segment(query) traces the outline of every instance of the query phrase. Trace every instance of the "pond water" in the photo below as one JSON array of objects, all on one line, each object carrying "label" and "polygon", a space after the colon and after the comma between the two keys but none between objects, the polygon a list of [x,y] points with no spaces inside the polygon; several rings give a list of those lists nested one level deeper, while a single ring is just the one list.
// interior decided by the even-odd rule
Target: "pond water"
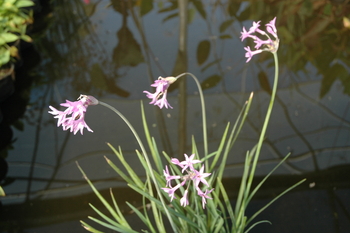
[{"label": "pond water", "polygon": [[254,232],[350,232],[350,187],[348,179],[350,169],[350,27],[343,18],[350,15],[350,5],[345,2],[320,0],[248,1],[190,0],[182,11],[182,1],[145,0],[139,1],[117,0],[68,0],[52,2],[52,12],[37,18],[37,23],[46,27],[33,36],[35,51],[27,52],[27,64],[39,54],[40,62],[27,72],[30,84],[16,92],[10,103],[4,102],[0,105],[4,115],[15,113],[10,125],[13,135],[11,144],[1,152],[8,164],[8,174],[1,184],[7,195],[1,199],[0,232],[85,232],[78,221],[93,213],[87,203],[99,203],[77,168],[76,160],[100,190],[108,196],[108,188],[112,186],[119,202],[138,200],[105,161],[104,156],[114,159],[114,155],[105,142],[121,147],[129,162],[142,178],[144,174],[135,153],[139,147],[129,129],[114,113],[100,105],[89,107],[85,121],[94,132],[74,135],[56,127],[56,121],[49,113],[49,105],[59,108],[59,104],[67,100],[74,101],[82,94],[90,95],[115,107],[127,117],[139,133],[143,135],[140,105],[142,100],[150,128],[160,148],[173,157],[191,153],[191,138],[193,134],[201,153],[203,144],[201,109],[197,86],[189,76],[171,86],[168,99],[173,109],[160,109],[150,104],[143,91],[152,91],[150,84],[160,76],[174,76],[189,71],[198,78],[203,88],[206,104],[209,150],[213,151],[217,148],[227,123],[235,121],[250,93],[254,91],[254,97],[247,121],[228,159],[225,175],[227,186],[232,197],[236,195],[246,153],[257,143],[268,104],[274,73],[273,55],[262,52],[246,64],[245,51],[246,41],[241,42],[239,37],[243,26],[249,28],[253,21],[260,21],[264,25],[277,16],[276,24],[280,40],[279,55],[279,85],[276,99],[258,167],[257,176],[264,176],[289,152],[291,157],[275,172],[271,180],[261,191],[249,211],[254,211],[290,185],[306,177],[308,181],[299,188],[283,197],[262,214],[261,219],[269,219],[273,225],[257,226]]}]

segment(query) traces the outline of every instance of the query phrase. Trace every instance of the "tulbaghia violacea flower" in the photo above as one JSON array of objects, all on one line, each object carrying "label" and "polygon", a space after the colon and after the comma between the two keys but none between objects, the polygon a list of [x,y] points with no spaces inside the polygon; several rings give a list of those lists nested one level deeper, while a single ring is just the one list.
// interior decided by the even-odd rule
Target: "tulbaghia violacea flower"
[{"label": "tulbaghia violacea flower", "polygon": [[202,206],[204,210],[206,203],[206,199],[213,199],[206,194],[209,194],[210,193],[215,189],[207,190],[204,192],[202,192],[199,188],[198,193],[198,194],[201,198],[202,196]]},{"label": "tulbaghia violacea flower", "polygon": [[170,175],[168,168],[168,166],[166,166],[166,170],[163,170],[163,172],[167,182],[166,185],[168,187],[172,188],[171,184],[171,180],[175,179],[179,179],[182,177],[178,176],[174,176]]},{"label": "tulbaghia violacea flower", "polygon": [[192,169],[190,170],[196,170],[193,168],[193,164],[200,163],[202,162],[199,160],[194,160],[194,158],[195,154],[192,154],[189,158],[187,154],[184,154],[185,158],[185,161],[180,162],[180,166],[182,167],[182,173],[188,168]]},{"label": "tulbaghia violacea flower", "polygon": [[80,130],[80,133],[83,134],[83,130],[85,127],[88,131],[93,132],[86,123],[84,119],[87,108],[90,105],[98,105],[98,100],[92,96],[80,95],[77,101],[72,102],[67,100],[66,99],[66,103],[61,103],[60,105],[68,108],[62,112],[51,106],[48,107],[52,110],[48,112],[58,119],[57,123],[57,127],[62,126],[63,130],[69,130],[75,134]]},{"label": "tulbaghia violacea flower", "polygon": [[[209,187],[209,183],[204,179],[212,174],[210,173],[204,173],[204,164],[198,172],[194,167],[194,164],[202,162],[199,160],[195,160],[194,157],[196,155],[192,154],[189,158],[185,153],[185,161],[180,162],[177,158],[170,159],[172,163],[182,168],[182,173],[186,172],[186,174],[182,176],[170,176],[169,171],[167,165],[166,168],[163,172],[166,179],[166,187],[162,188],[169,196],[171,201],[176,198],[175,195],[176,190],[183,186],[187,185],[182,198],[181,197],[180,202],[181,206],[185,206],[189,205],[188,194],[188,188],[191,187],[188,183],[193,182],[195,188],[198,196],[202,197],[202,205],[204,210],[207,198],[213,199],[207,195],[214,190],[213,189],[209,190],[205,190],[205,192],[203,192],[200,186],[201,183]],[[176,186],[174,187],[171,186],[171,180],[179,180]]]},{"label": "tulbaghia violacea flower", "polygon": [[204,165],[203,165],[200,170],[201,171],[194,170],[194,172],[195,176],[194,174],[195,180],[194,178],[195,183],[195,187],[199,187],[199,184],[202,183],[208,186],[209,186],[209,185],[205,179],[203,179],[207,177],[212,173],[204,173]]},{"label": "tulbaghia violacea flower", "polygon": [[186,189],[183,196],[180,200],[181,207],[182,206],[184,207],[190,204],[189,203],[187,196],[188,194],[188,190]]},{"label": "tulbaghia violacea flower", "polygon": [[146,93],[148,98],[152,99],[153,100],[149,103],[151,104],[159,106],[160,110],[161,109],[164,107],[168,108],[168,107],[172,108],[168,102],[166,96],[167,98],[167,90],[171,84],[175,82],[177,79],[174,77],[168,77],[164,78],[160,76],[151,86],[156,87],[156,89],[155,93],[151,93],[147,91],[142,91],[145,93]]},{"label": "tulbaghia violacea flower", "polygon": [[[264,51],[267,51],[272,53],[276,53],[278,49],[279,45],[279,39],[277,34],[277,30],[275,26],[276,17],[264,26],[266,26],[266,32],[260,29],[259,30],[260,25],[260,21],[256,22],[253,22],[253,25],[247,32],[244,26],[243,29],[241,33],[241,37],[240,37],[242,41],[247,38],[251,38],[253,39],[255,43],[255,47],[253,47],[257,50],[252,51],[249,46],[245,47],[246,52],[245,56],[248,60],[245,62],[249,62],[253,56],[260,53]],[[265,41],[256,35],[259,34],[262,36],[266,37]]]}]

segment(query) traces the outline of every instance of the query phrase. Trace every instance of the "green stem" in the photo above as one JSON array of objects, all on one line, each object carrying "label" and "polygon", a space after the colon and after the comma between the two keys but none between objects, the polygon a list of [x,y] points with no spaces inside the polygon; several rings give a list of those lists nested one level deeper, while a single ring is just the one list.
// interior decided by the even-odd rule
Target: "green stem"
[{"label": "green stem", "polygon": [[[279,73],[278,57],[276,51],[275,53],[272,53],[274,57],[275,65],[275,73],[273,87],[270,100],[265,119],[263,126],[257,146],[257,147],[254,158],[249,179],[247,185],[247,190],[246,194],[250,195],[249,194],[250,190],[254,176],[256,168],[260,153],[264,138],[265,138],[266,131],[269,121],[273,107],[277,90],[278,82],[278,71]],[[246,205],[248,204],[247,202]]]},{"label": "green stem", "polygon": [[196,76],[191,73],[187,72],[186,72],[174,77],[177,79],[183,76],[188,75],[192,77],[196,83],[196,85],[197,85],[200,97],[202,110],[202,115],[203,133],[204,152],[204,154],[203,158],[207,156],[208,154],[207,134],[206,113],[205,106],[204,97],[201,86]]},{"label": "green stem", "polygon": [[159,188],[159,184],[154,175],[152,166],[149,160],[149,157],[147,153],[139,136],[134,128],[124,115],[120,113],[117,109],[106,103],[99,101],[99,104],[108,108],[114,112],[125,122],[132,132],[138,143],[145,158],[146,162],[149,167],[150,174],[156,188],[157,193],[162,203],[165,212],[174,232],[177,232],[177,229],[168,210],[166,205],[165,204],[164,200]]}]

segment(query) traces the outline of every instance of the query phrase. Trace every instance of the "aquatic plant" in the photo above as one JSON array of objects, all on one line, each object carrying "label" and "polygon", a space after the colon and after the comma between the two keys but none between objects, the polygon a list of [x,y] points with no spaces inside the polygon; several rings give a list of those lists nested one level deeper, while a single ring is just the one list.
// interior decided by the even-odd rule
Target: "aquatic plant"
[{"label": "aquatic plant", "polygon": [[[246,210],[254,196],[272,173],[287,159],[288,155],[264,177],[256,187],[252,187],[254,177],[261,149],[271,114],[277,90],[278,78],[278,60],[277,53],[279,42],[275,25],[276,18],[266,24],[266,32],[259,29],[261,22],[254,22],[252,27],[247,31],[243,28],[241,39],[252,38],[256,44],[256,51],[251,51],[250,47],[245,47],[247,60],[248,63],[253,56],[264,51],[270,52],[274,55],[275,67],[274,82],[267,111],[258,142],[252,149],[246,153],[244,168],[237,198],[233,207],[223,184],[222,180],[227,158],[240,132],[248,114],[253,98],[253,93],[249,97],[233,125],[228,123],[218,147],[215,151],[208,153],[208,146],[205,104],[203,93],[199,82],[195,75],[188,73],[183,73],[175,77],[159,78],[151,86],[157,88],[154,93],[143,91],[151,100],[150,104],[160,107],[172,108],[166,99],[168,86],[183,77],[192,77],[198,87],[202,110],[203,138],[203,152],[199,153],[194,137],[192,139],[192,148],[191,155],[184,154],[185,160],[181,161],[176,158],[172,158],[165,152],[160,153],[155,140],[150,134],[142,102],[141,103],[141,114],[144,131],[148,147],[147,151],[137,132],[125,116],[112,106],[87,95],[83,95],[75,102],[68,101],[61,106],[69,107],[63,112],[51,107],[51,112],[58,120],[58,126],[62,125],[64,130],[69,129],[75,133],[86,128],[91,131],[84,121],[84,115],[89,105],[100,104],[110,109],[123,119],[134,135],[137,141],[141,151],[136,150],[136,154],[146,174],[146,180],[141,180],[132,167],[126,161],[121,148],[115,149],[112,145],[108,144],[124,167],[125,171],[114,164],[111,160],[106,157],[107,162],[127,183],[130,188],[142,195],[144,208],[140,209],[127,202],[127,204],[146,226],[142,231],[153,232],[183,232],[248,232],[258,224],[268,222],[267,220],[252,222],[256,217],[277,199],[304,181],[300,181],[280,194],[251,216],[246,216]],[[94,186],[81,167],[77,164],[84,177],[95,193],[107,209],[112,217],[108,216],[90,204],[90,205],[104,221],[92,217],[88,217],[93,221],[107,228],[120,232],[137,232],[134,226],[130,225],[121,211],[112,191],[111,192],[112,205],[107,201]],[[84,228],[91,232],[101,232],[85,222],[81,221]],[[267,37],[267,41],[257,37],[254,32]],[[267,32],[275,38],[272,39],[268,36]],[[163,165],[165,159],[168,165]]]}]

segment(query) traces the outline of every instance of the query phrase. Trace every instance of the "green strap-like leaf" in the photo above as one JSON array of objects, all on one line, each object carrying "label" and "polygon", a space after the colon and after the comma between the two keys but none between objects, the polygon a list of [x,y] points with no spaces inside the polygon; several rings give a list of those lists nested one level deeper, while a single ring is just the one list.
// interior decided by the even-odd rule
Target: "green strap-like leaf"
[{"label": "green strap-like leaf", "polygon": [[83,227],[88,231],[95,233],[104,233],[100,231],[95,229],[95,228],[92,227],[88,224],[83,221],[80,221]]}]

